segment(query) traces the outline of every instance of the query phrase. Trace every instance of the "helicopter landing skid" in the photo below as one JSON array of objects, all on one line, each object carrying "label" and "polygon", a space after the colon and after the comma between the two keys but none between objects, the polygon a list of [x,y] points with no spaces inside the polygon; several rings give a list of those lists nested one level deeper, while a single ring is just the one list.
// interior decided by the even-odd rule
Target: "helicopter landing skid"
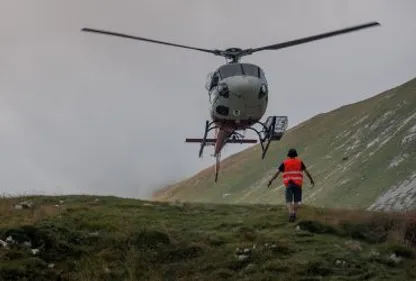
[{"label": "helicopter landing skid", "polygon": [[[242,131],[249,129],[257,133],[260,144],[262,149],[262,153],[261,157],[263,160],[272,141],[277,141],[281,139],[287,128],[288,122],[287,116],[269,116],[265,123],[258,121],[253,126],[247,127]],[[200,143],[199,158],[202,158],[203,152],[206,145],[215,145],[217,139],[213,138],[207,138],[208,133],[212,130],[218,128],[214,121],[206,121],[205,130],[203,138],[187,138],[184,142],[193,143]],[[235,130],[229,136],[225,143],[238,143],[242,144],[245,143],[255,143],[259,142],[255,139],[245,139],[244,135]],[[212,155],[216,158],[215,171],[215,178],[214,180],[215,184],[218,180],[218,176],[220,167],[220,159],[221,151],[215,155]],[[254,126],[256,124],[261,124],[261,130],[257,130]]]},{"label": "helicopter landing skid", "polygon": [[[200,143],[199,158],[202,158],[204,148],[208,145],[215,145],[216,141],[216,138],[207,138],[208,134],[210,131],[218,128],[214,121],[206,121],[204,136],[203,138],[186,138],[185,142],[190,143]],[[248,143],[257,143],[257,140],[253,139],[244,139],[244,136],[236,131],[233,131],[230,135],[225,144],[230,143],[241,143],[239,144]]]},{"label": "helicopter landing skid", "polygon": [[[277,141],[281,139],[287,128],[288,122],[287,116],[269,116],[264,123],[259,121],[252,126],[246,128],[241,131],[250,130],[255,131],[258,136],[258,140],[254,139],[245,139],[245,136],[236,130],[231,133],[225,144],[230,143],[238,143],[242,144],[247,143],[255,143],[260,142],[262,150],[262,158],[263,160],[270,145],[271,141]],[[204,134],[203,138],[186,138],[185,142],[190,143],[200,143],[199,158],[202,158],[203,152],[206,145],[215,145],[216,139],[214,138],[207,138],[208,134],[210,131],[218,128],[214,121],[206,121]],[[258,123],[261,127],[261,131],[253,127]]]}]

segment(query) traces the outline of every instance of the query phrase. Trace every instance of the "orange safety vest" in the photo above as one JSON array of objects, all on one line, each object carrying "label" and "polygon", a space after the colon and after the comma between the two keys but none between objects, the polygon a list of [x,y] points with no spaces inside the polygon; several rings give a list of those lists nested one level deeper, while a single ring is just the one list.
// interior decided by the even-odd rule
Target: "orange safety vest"
[{"label": "orange safety vest", "polygon": [[291,181],[302,188],[303,180],[302,162],[300,159],[296,158],[289,158],[283,161],[284,166],[283,179],[284,185],[287,187],[290,181]]}]

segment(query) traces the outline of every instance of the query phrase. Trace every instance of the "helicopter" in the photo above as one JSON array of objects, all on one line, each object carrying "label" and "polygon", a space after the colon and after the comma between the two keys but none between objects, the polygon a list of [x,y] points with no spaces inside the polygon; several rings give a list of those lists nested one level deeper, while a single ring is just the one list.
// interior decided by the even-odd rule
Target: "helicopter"
[{"label": "helicopter", "polygon": [[[103,34],[165,45],[208,53],[225,58],[226,63],[218,67],[215,71],[208,73],[205,84],[205,88],[208,92],[210,106],[209,111],[211,119],[206,121],[203,138],[185,138],[186,143],[200,143],[199,155],[201,159],[205,145],[214,145],[214,157],[216,158],[214,183],[218,181],[222,149],[228,143],[260,143],[262,151],[261,158],[264,159],[271,142],[281,140],[288,126],[288,117],[272,115],[267,117],[265,122],[259,121],[263,118],[268,105],[269,89],[264,70],[258,65],[251,63],[240,62],[241,58],[261,51],[282,49],[326,38],[381,25],[375,21],[298,39],[256,48],[243,49],[234,47],[223,50],[215,49],[206,49],[130,35],[111,31],[89,28],[82,28],[81,31]],[[257,133],[258,139],[245,139],[245,130],[251,130]],[[214,129],[214,137],[208,139],[208,133]],[[259,124],[260,128],[254,126]]]}]

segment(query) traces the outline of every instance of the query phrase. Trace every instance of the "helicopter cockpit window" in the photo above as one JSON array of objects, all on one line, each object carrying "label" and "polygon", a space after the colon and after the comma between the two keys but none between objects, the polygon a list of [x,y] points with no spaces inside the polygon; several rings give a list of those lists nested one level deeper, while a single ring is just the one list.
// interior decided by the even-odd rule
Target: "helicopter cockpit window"
[{"label": "helicopter cockpit window", "polygon": [[267,81],[266,76],[265,78],[265,74],[263,70],[259,68],[260,78],[261,79],[265,81]]},{"label": "helicopter cockpit window", "polygon": [[230,64],[220,67],[219,72],[219,73],[222,79],[230,77],[235,76],[243,75],[243,71],[240,65],[241,64]]},{"label": "helicopter cockpit window", "polygon": [[241,64],[241,65],[243,69],[244,75],[251,76],[259,78],[260,77],[260,73],[259,70],[260,70],[257,66],[250,64]]},{"label": "helicopter cockpit window", "polygon": [[215,72],[212,77],[210,88],[210,91],[213,87],[217,86],[219,80],[219,76],[217,72]]},{"label": "helicopter cockpit window", "polygon": [[221,79],[228,78],[228,77],[244,75],[249,76],[260,78],[264,78],[264,74],[262,70],[258,67],[255,65],[251,64],[247,64],[241,63],[243,64],[230,64],[220,67],[219,72]]}]

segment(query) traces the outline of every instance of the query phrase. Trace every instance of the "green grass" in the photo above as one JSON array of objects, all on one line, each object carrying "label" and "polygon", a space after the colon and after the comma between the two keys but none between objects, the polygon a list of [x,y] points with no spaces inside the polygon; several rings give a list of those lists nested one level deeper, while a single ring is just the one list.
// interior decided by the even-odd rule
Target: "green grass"
[{"label": "green grass", "polygon": [[[297,223],[288,223],[285,206],[257,205],[228,205],[197,203],[173,203],[149,202],[111,197],[75,196],[28,198],[35,203],[32,209],[14,210],[12,205],[23,198],[0,199],[1,220],[0,239],[5,240],[9,235],[20,243],[11,246],[7,249],[0,247],[0,280],[80,280],[218,280],[416,280],[415,244],[416,224],[411,215],[390,214],[386,215],[355,210],[333,210],[302,206]],[[252,252],[247,260],[239,261],[236,256],[236,248],[250,248]],[[41,251],[35,256],[21,244],[28,240]],[[393,253],[403,258],[397,265],[388,258]],[[65,202],[58,207],[54,207],[61,200]]]}]

